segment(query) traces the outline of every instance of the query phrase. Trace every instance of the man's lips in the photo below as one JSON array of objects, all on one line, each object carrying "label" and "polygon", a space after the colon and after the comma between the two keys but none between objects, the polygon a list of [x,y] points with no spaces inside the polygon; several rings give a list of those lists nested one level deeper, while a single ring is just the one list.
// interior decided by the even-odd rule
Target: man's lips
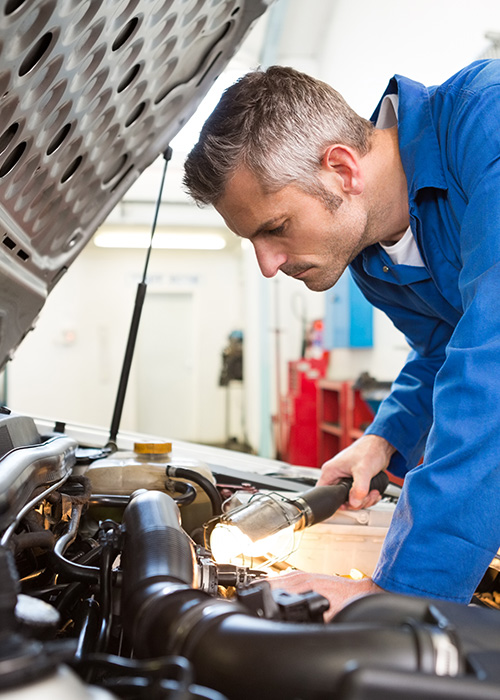
[{"label": "man's lips", "polygon": [[305,267],[297,268],[281,268],[282,272],[288,276],[296,279],[300,279],[305,273],[312,269],[312,266]]}]

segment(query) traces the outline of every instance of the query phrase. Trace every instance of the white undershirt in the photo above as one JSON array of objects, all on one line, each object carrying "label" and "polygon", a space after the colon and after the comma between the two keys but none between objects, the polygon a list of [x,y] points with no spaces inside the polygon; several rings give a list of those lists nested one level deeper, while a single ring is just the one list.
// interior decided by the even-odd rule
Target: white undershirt
[{"label": "white undershirt", "polygon": [[[414,236],[409,226],[402,238],[392,245],[379,244],[395,264],[401,264],[419,267],[425,267],[419,251]],[[397,124],[397,115],[399,98],[397,94],[389,94],[384,97],[376,124],[376,128],[381,129],[391,128]]]}]

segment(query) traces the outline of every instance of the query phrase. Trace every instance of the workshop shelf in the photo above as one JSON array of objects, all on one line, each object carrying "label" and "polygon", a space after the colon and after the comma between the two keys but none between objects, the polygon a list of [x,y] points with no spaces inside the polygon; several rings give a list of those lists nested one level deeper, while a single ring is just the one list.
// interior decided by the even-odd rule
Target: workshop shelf
[{"label": "workshop shelf", "polygon": [[361,436],[373,419],[374,415],[373,411],[363,398],[360,390],[356,388],[354,381],[334,381],[323,379],[318,382],[318,448],[319,466],[352,443]]}]

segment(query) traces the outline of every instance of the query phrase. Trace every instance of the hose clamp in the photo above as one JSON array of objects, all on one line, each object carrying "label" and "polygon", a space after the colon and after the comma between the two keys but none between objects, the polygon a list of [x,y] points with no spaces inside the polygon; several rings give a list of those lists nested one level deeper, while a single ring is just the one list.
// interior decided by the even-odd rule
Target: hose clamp
[{"label": "hose clamp", "polygon": [[444,629],[434,628],[431,632],[431,637],[434,650],[435,660],[435,673],[439,676],[457,676],[461,670],[460,656],[458,648],[449,634]]}]

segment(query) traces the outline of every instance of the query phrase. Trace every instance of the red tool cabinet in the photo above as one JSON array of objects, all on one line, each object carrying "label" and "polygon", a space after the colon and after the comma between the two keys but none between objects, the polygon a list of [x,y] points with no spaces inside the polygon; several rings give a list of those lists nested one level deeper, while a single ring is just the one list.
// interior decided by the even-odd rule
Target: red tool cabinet
[{"label": "red tool cabinet", "polygon": [[279,421],[280,458],[292,464],[304,466],[319,467],[327,460],[356,440],[373,419],[373,411],[363,399],[359,390],[354,388],[354,381],[332,381],[325,378],[328,361],[327,356],[319,360],[305,359],[288,363],[288,394],[281,399]]}]

